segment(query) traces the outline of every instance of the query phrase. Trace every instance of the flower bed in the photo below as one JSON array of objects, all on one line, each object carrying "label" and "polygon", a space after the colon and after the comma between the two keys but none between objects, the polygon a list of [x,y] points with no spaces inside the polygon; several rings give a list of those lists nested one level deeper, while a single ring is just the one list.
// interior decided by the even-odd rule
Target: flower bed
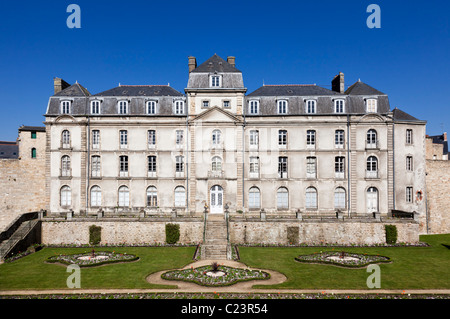
[{"label": "flower bed", "polygon": [[88,252],[70,255],[62,255],[52,256],[47,259],[47,262],[51,263],[74,264],[84,267],[97,266],[105,264],[121,262],[128,262],[140,259],[135,255],[123,253],[117,253],[113,251],[99,251],[97,252]]},{"label": "flower bed", "polygon": [[377,263],[387,263],[391,262],[390,258],[388,257],[377,255],[372,255],[333,251],[328,251],[306,255],[301,255],[295,258],[296,261],[310,263],[319,263],[330,264],[348,267],[355,267],[357,268],[364,267],[370,264]]},{"label": "flower bed", "polygon": [[[180,270],[169,271],[162,274],[161,276],[163,279],[181,281],[192,282],[204,286],[214,287],[231,285],[242,281],[270,279],[270,274],[259,270],[254,270],[221,266],[214,273],[213,267],[209,265],[195,268]],[[223,272],[224,274],[218,273]]]}]

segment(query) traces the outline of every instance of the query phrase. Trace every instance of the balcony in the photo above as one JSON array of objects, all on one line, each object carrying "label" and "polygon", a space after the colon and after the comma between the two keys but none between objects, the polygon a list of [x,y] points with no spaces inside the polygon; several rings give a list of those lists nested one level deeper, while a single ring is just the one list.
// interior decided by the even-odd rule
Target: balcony
[{"label": "balcony", "polygon": [[366,141],[366,150],[375,149],[379,149],[379,142],[378,140],[376,141]]}]

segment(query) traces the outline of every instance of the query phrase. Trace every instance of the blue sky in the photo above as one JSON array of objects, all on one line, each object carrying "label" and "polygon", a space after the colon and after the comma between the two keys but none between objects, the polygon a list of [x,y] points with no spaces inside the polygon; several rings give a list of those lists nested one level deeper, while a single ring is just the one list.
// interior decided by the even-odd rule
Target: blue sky
[{"label": "blue sky", "polygon": [[[238,69],[243,71],[244,81],[249,93],[264,84],[316,84],[329,88],[332,78],[340,71],[344,72],[347,87],[359,79],[390,96],[391,108],[397,107],[420,119],[427,121],[427,134],[434,135],[449,131],[450,107],[449,81],[450,67],[450,2],[442,0],[421,1],[379,0],[264,1],[236,0],[218,1],[155,1],[75,0],[13,1],[9,0],[0,4],[0,124],[0,140],[16,140],[19,125],[42,125],[49,97],[53,94],[53,77],[61,77],[71,84],[77,81],[83,85],[93,94],[115,87],[119,84],[167,84],[184,93],[188,78],[188,56],[195,56],[199,64],[216,53],[224,58],[230,55],[235,56]],[[368,29],[366,7],[373,2],[381,7],[381,29]],[[68,4],[79,4],[81,11],[81,29],[69,29],[66,24]]]}]

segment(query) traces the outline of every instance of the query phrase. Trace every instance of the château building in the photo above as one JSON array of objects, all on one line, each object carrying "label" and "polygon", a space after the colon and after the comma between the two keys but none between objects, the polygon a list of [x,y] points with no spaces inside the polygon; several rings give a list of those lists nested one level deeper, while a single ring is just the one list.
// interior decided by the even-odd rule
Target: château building
[{"label": "ch\u00e2teau building", "polygon": [[194,57],[188,58],[189,76],[184,94],[167,85],[122,85],[93,95],[79,83],[71,85],[59,78],[54,79],[54,95],[50,97],[45,116],[46,138],[46,193],[49,200],[49,213],[58,215],[73,210],[75,215],[93,215],[100,209],[108,215],[144,212],[148,214],[169,214],[173,212],[187,216],[201,215],[206,208],[210,214],[224,214],[227,207],[230,214],[260,214],[261,210],[270,215],[330,215],[339,210],[347,217],[367,216],[379,212],[383,217],[395,210],[418,213],[419,219],[425,218],[425,203],[422,199],[425,189],[425,123],[399,109],[390,106],[388,95],[360,81],[346,88],[342,72],[331,80],[331,90],[314,84],[280,85],[265,85],[249,93],[244,84],[242,72],[238,69],[234,57],[223,59],[216,54],[199,65]]}]

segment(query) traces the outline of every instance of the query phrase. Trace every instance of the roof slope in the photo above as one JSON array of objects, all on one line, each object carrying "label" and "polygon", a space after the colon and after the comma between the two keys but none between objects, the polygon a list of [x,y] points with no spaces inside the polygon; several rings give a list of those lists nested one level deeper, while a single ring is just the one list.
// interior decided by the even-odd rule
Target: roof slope
[{"label": "roof slope", "polygon": [[345,92],[345,94],[352,95],[385,95],[385,94],[364,83],[359,80],[348,88]]},{"label": "roof slope", "polygon": [[208,73],[213,72],[221,72],[228,73],[237,72],[241,72],[241,71],[237,69],[222,58],[220,57],[216,54],[214,54],[214,55],[190,72]]},{"label": "roof slope", "polygon": [[182,96],[184,95],[171,87],[167,85],[121,85],[115,88],[93,95],[96,96]]},{"label": "roof slope", "polygon": [[91,95],[89,91],[80,84],[76,83],[55,94],[52,96],[59,96],[78,97],[82,97],[89,96]]},{"label": "roof slope", "polygon": [[397,108],[394,108],[393,111],[392,110],[394,120],[409,121],[420,121],[420,120],[401,110]]},{"label": "roof slope", "polygon": [[320,87],[316,85],[264,85],[246,96],[299,96],[330,95],[340,95],[340,93]]}]

